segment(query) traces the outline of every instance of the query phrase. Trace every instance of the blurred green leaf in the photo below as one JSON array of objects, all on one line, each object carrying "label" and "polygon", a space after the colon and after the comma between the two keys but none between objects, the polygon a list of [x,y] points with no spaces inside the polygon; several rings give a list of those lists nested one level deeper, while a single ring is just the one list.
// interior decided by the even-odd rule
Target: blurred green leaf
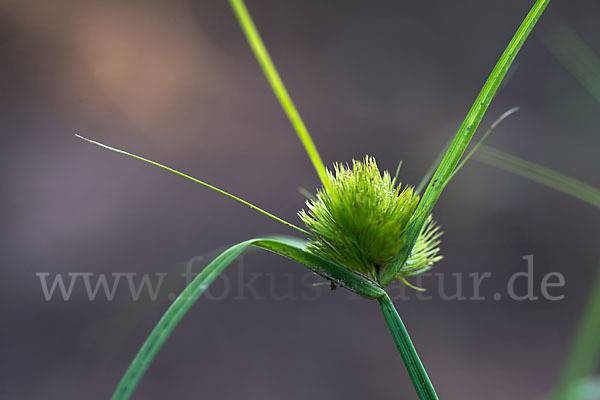
[{"label": "blurred green leaf", "polygon": [[561,399],[568,400],[600,400],[600,378],[596,377],[590,378],[582,379],[573,383],[573,384],[566,389]]},{"label": "blurred green leaf", "polygon": [[565,24],[555,24],[555,28],[551,33],[544,35],[540,35],[542,41],[546,47],[556,58],[580,83],[599,103],[600,101],[600,58],[583,40],[572,28]]},{"label": "blurred green leaf", "polygon": [[549,187],[578,199],[600,209],[600,189],[584,183],[556,171],[517,157],[491,147],[483,145],[475,155],[476,159],[487,164]]}]

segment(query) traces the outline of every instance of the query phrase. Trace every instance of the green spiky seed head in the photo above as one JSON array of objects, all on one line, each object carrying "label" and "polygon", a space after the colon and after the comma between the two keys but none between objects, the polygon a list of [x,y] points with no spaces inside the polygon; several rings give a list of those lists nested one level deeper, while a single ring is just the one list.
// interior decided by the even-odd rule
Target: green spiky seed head
[{"label": "green spiky seed head", "polygon": [[[313,253],[363,275],[376,282],[384,269],[397,261],[407,242],[405,233],[414,221],[415,211],[419,202],[419,197],[411,186],[401,187],[400,183],[396,184],[387,171],[380,173],[374,158],[366,156],[363,161],[353,160],[352,165],[335,164],[333,172],[327,171],[330,187],[318,190],[315,198],[306,202],[307,210],[300,210],[299,216],[316,237],[308,243],[307,249]],[[424,272],[440,259],[438,246],[441,233],[429,217],[411,252],[408,260],[401,269],[396,278],[404,281],[405,277]]]}]

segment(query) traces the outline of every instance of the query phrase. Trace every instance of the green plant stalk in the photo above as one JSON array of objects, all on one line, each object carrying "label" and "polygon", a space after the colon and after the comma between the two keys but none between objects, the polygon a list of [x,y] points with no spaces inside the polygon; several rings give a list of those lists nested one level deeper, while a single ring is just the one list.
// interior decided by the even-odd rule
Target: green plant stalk
[{"label": "green plant stalk", "polygon": [[584,183],[556,171],[522,159],[494,148],[484,145],[475,155],[476,159],[487,164],[549,187],[585,202],[595,207],[600,208],[600,189]]},{"label": "green plant stalk", "polygon": [[413,344],[400,316],[389,297],[386,295],[378,299],[384,317],[397,348],[401,355],[412,382],[421,400],[437,400],[438,398],[433,386]]},{"label": "green plant stalk", "polygon": [[431,212],[441,193],[463,155],[473,135],[480,123],[507,72],[515,58],[548,4],[550,0],[537,0],[510,42],[492,71],[458,131],[448,150],[427,187],[419,205],[415,213],[420,216],[407,233],[407,241],[410,245],[400,254],[399,260],[393,267],[388,269],[382,278],[381,282],[384,286],[391,282],[408,258],[413,245],[427,217]]},{"label": "green plant stalk", "polygon": [[281,78],[273,62],[243,1],[244,0],[230,0],[231,6],[247,39],[249,44],[277,98],[290,121],[304,147],[322,183],[327,189],[331,186],[324,165],[317,149]]},{"label": "green plant stalk", "polygon": [[591,376],[594,372],[598,365],[598,355],[600,353],[600,271],[599,270],[589,299],[573,339],[563,371],[553,397],[554,400],[570,400],[567,394],[573,386],[579,382],[584,378]]}]

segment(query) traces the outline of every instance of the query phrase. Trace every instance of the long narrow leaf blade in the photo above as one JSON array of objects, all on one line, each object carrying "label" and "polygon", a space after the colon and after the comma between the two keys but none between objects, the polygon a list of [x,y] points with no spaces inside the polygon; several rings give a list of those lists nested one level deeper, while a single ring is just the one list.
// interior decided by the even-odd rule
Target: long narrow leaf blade
[{"label": "long narrow leaf blade", "polygon": [[291,238],[265,239],[260,238],[246,241],[233,246],[223,252],[216,258],[186,287],[169,308],[152,331],[132,362],[117,387],[112,397],[113,400],[120,400],[129,399],[141,379],[162,346],[183,317],[219,274],[228,266],[246,249],[250,246],[260,247],[299,262],[305,265],[315,272],[341,286],[349,289],[366,298],[374,299],[386,296],[385,291],[379,286],[369,280],[333,263],[313,255],[303,250],[305,241]]},{"label": "long narrow leaf blade", "polygon": [[137,354],[119,383],[112,397],[113,400],[129,399],[141,379],[158,352],[177,325],[190,308],[220,273],[243,252],[249,244],[244,242],[230,248],[221,254],[206,267],[184,290],[175,300],[157,324]]},{"label": "long narrow leaf blade", "polygon": [[500,85],[518,53],[548,4],[550,0],[537,0],[510,42],[492,71],[458,131],[454,139],[431,180],[416,211],[420,216],[418,221],[413,224],[407,234],[407,240],[410,246],[406,246],[406,250],[400,256],[399,261],[385,272],[381,280],[384,285],[392,281],[408,257],[412,246],[447,182],[463,155],[475,131],[480,123]]},{"label": "long narrow leaf blade", "polygon": [[273,91],[290,121],[304,147],[320,179],[325,187],[329,189],[330,183],[323,162],[311,136],[293,102],[275,66],[245,5],[243,0],[230,0],[230,4],[251,47]]}]

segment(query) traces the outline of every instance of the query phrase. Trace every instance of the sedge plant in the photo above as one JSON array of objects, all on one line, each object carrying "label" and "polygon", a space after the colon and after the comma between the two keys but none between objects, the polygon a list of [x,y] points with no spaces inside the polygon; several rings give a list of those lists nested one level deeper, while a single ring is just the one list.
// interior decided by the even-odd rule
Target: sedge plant
[{"label": "sedge plant", "polygon": [[154,328],[125,373],[113,394],[113,399],[126,399],[130,397],[157,353],[184,315],[220,273],[237,257],[250,246],[264,249],[299,262],[326,279],[365,298],[378,301],[393,340],[401,356],[419,399],[424,400],[439,399],[403,322],[385,289],[390,282],[398,280],[408,284],[407,278],[430,269],[440,259],[439,244],[441,232],[433,221],[432,211],[443,190],[462,164],[472,153],[463,157],[473,136],[514,59],[548,4],[550,0],[537,0],[510,42],[492,71],[428,184],[422,195],[415,188],[398,182],[398,170],[393,177],[388,171],[380,171],[374,158],[367,156],[348,165],[337,164],[331,169],[326,168],[310,135],[280,77],[245,5],[243,0],[229,0],[247,40],[278,100],[289,119],[320,179],[322,186],[298,214],[308,230],[286,221],[248,202],[205,182],[151,160],[87,139],[100,146],[163,168],[228,196],[280,222],[302,234],[303,238],[281,237],[251,239],[230,247],[214,259],[179,295]]}]

